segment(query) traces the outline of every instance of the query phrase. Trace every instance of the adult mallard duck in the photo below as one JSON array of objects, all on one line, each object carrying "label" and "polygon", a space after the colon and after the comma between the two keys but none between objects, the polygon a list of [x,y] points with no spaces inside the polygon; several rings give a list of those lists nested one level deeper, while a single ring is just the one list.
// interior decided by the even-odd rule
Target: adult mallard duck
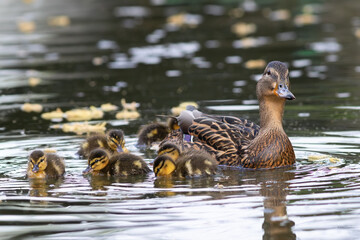
[{"label": "adult mallard duck", "polygon": [[49,177],[54,178],[63,176],[65,172],[65,164],[63,158],[59,157],[57,154],[53,153],[44,153],[43,151],[39,150],[34,150],[30,155],[28,160],[27,175],[28,178],[45,178]]},{"label": "adult mallard duck", "polygon": [[184,148],[190,148],[203,149],[212,154],[220,164],[234,166],[239,166],[247,168],[273,168],[295,164],[295,155],[292,145],[283,128],[282,122],[285,102],[287,100],[292,100],[296,98],[290,91],[289,72],[287,67],[284,63],[277,61],[272,61],[267,66],[261,78],[258,82],[256,88],[256,92],[259,102],[260,122],[259,126],[248,120],[234,117],[220,116],[213,116],[202,113],[198,111],[194,113],[188,110],[181,114],[178,119],[181,130],[174,131],[162,142],[173,141]]},{"label": "adult mallard duck", "polygon": [[99,148],[107,149],[105,150],[109,151],[109,153],[113,154],[119,152],[128,152],[127,148],[125,146],[124,133],[122,130],[118,129],[110,129],[110,130],[105,133],[107,134],[99,134],[93,135],[87,138],[85,142],[81,144],[80,148],[77,153],[80,156],[87,158],[92,150]]},{"label": "adult mallard duck", "polygon": [[88,161],[88,166],[83,172],[83,174],[101,175],[118,176],[124,176],[145,174],[151,171],[144,160],[139,156],[129,153],[121,153],[115,154],[110,157],[109,153],[105,150],[100,148],[92,151],[89,156]]},{"label": "adult mallard duck", "polygon": [[188,149],[181,152],[179,147],[173,143],[169,142],[162,145],[162,146],[158,151],[158,157],[154,160],[153,167],[154,172],[156,176],[170,176],[185,177],[204,176],[208,176],[216,174],[217,166],[218,164],[215,158],[208,153],[202,150]]}]

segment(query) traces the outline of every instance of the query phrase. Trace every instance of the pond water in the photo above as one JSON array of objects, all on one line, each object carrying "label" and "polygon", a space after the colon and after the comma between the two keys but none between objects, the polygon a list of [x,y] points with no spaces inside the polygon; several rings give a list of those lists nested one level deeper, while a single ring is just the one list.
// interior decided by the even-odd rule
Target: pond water
[{"label": "pond water", "polygon": [[[214,2],[173,0],[130,1],[100,0],[1,0],[0,8],[0,239],[178,239],[226,239],[355,239],[360,233],[360,168],[359,164],[360,150],[360,60],[358,52],[360,41],[360,6],[356,0],[338,1],[239,1],[227,0]],[[140,126],[158,119],[157,115],[170,114],[170,109],[184,101],[196,101],[203,112],[240,116],[258,122],[258,111],[255,90],[256,81],[264,68],[264,63],[273,60],[287,61],[291,71],[290,78],[296,100],[287,103],[284,118],[284,127],[294,146],[297,162],[292,168],[258,171],[223,167],[215,177],[190,179],[156,179],[153,173],[144,177],[128,178],[84,178],[81,173],[87,164],[85,160],[77,158],[75,154],[85,137],[51,128],[56,123],[40,118],[41,113],[21,111],[23,103],[37,103],[43,106],[43,112],[93,106],[109,103],[121,106],[121,98],[139,103],[138,111],[142,116],[136,120],[117,120],[114,112],[105,113],[104,118],[89,123],[107,122],[106,128],[122,128],[125,133],[126,145],[131,152],[143,156],[149,165],[155,156],[155,151],[136,148],[137,132]],[[53,148],[66,159],[66,177],[58,180],[26,180],[25,175],[27,157],[33,149]],[[314,161],[319,154],[328,156]]]}]

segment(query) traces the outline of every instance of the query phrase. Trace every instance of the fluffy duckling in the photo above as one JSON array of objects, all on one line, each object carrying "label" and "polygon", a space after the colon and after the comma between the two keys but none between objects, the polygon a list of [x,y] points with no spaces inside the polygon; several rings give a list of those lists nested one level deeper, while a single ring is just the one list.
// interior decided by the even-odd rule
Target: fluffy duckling
[{"label": "fluffy duckling", "polygon": [[153,169],[156,176],[175,176],[183,178],[189,176],[189,177],[200,176],[208,176],[216,174],[216,170],[218,164],[215,158],[205,151],[199,150],[190,149],[180,153],[180,149],[175,144],[167,143],[162,145],[158,152],[159,156],[154,160]]},{"label": "fluffy duckling", "polygon": [[28,160],[27,175],[28,178],[40,178],[53,177],[51,178],[59,177],[63,176],[65,172],[65,164],[63,158],[62,158],[57,155],[53,153],[44,153],[43,151],[39,150],[34,150],[30,155]]},{"label": "fluffy duckling", "polygon": [[110,157],[109,153],[103,149],[99,148],[92,151],[89,156],[88,161],[88,166],[83,172],[83,174],[87,174],[91,173],[93,175],[125,176],[145,174],[151,171],[143,159],[139,156],[133,154],[127,153],[123,153],[115,154]]},{"label": "fluffy duckling", "polygon": [[127,148],[125,146],[124,133],[122,130],[116,129],[111,129],[105,134],[101,134],[93,135],[87,138],[85,142],[80,146],[80,148],[77,153],[80,156],[88,157],[92,150],[99,148],[102,148],[107,150],[111,154],[113,154],[119,152],[128,152]]},{"label": "fluffy duckling", "polygon": [[145,125],[140,128],[138,135],[138,141],[137,145],[140,146],[150,146],[155,143],[162,141],[171,131],[179,129],[179,126],[175,117],[169,117],[168,120],[167,125],[166,123],[156,122]]}]

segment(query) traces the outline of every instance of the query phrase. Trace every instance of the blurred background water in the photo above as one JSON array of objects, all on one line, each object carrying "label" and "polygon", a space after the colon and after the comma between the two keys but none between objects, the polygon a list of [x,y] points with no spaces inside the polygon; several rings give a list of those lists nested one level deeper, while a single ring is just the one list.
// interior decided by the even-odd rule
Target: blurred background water
[{"label": "blurred background water", "polygon": [[[334,1],[295,1],[233,0],[213,1],[153,0],[149,1],[81,0],[1,0],[0,9],[0,239],[121,239],[193,239],[198,237],[212,239],[226,238],[259,239],[355,239],[359,236],[360,202],[359,162],[360,70],[360,6],[356,0]],[[106,128],[122,128],[125,133],[127,147],[134,153],[142,156],[150,164],[156,153],[152,150],[141,150],[136,147],[138,128],[157,119],[157,115],[170,113],[170,109],[184,101],[195,101],[203,112],[240,116],[258,122],[258,115],[255,85],[267,62],[278,59],[289,64],[292,88],[297,100],[287,103],[284,118],[284,127],[294,146],[298,163],[292,168],[261,171],[223,169],[214,178],[159,180],[152,173],[145,177],[112,179],[104,178],[85,178],[80,174],[87,164],[85,160],[79,159],[74,155],[85,136],[66,132],[50,127],[58,122],[43,119],[38,112],[25,112],[20,109],[24,103],[41,104],[44,112],[94,106],[110,103],[121,107],[121,99],[139,104],[140,119],[132,120],[117,120],[114,111],[105,113],[103,117],[90,123],[107,122]],[[28,180],[24,177],[29,151],[51,147],[65,158],[67,169],[64,180]],[[321,154],[327,157],[314,161],[314,157]]]}]

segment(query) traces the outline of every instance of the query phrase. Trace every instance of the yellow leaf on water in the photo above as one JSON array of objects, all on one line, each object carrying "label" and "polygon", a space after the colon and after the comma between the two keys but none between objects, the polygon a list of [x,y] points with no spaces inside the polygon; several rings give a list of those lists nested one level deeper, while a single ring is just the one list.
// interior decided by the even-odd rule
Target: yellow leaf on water
[{"label": "yellow leaf on water", "polygon": [[38,85],[39,83],[40,85],[41,80],[40,78],[32,77],[31,76],[28,80],[29,86],[33,87]]},{"label": "yellow leaf on water", "polygon": [[249,69],[254,69],[258,68],[262,69],[263,68],[266,66],[266,61],[262,59],[257,59],[255,60],[249,60],[246,62],[245,63],[245,67]]},{"label": "yellow leaf on water", "polygon": [[37,104],[26,103],[21,106],[21,110],[25,112],[42,112],[43,108],[42,105],[38,104]]},{"label": "yellow leaf on water", "polygon": [[309,161],[316,161],[323,160],[330,157],[328,156],[330,155],[309,155],[308,158]]},{"label": "yellow leaf on water", "polygon": [[241,37],[244,36],[251,34],[256,32],[257,28],[256,24],[252,23],[245,23],[242,22],[234,24],[231,28],[232,32],[236,34]]},{"label": "yellow leaf on water", "polygon": [[47,120],[58,119],[62,119],[64,114],[62,110],[59,108],[58,107],[55,111],[43,113],[41,116],[42,118]]},{"label": "yellow leaf on water", "polygon": [[20,21],[17,23],[18,29],[18,30],[24,33],[31,33],[35,31],[36,30],[36,26],[35,22],[31,21]]},{"label": "yellow leaf on water", "polygon": [[104,103],[106,104],[102,104],[100,107],[104,112],[108,112],[117,110],[118,108],[117,106],[110,103]]},{"label": "yellow leaf on water", "polygon": [[64,15],[62,16],[56,16],[48,18],[48,25],[53,26],[64,27],[69,25],[70,23],[70,18],[68,16],[64,16]]},{"label": "yellow leaf on water", "polygon": [[130,110],[132,111],[130,111],[126,109],[123,110],[117,113],[115,117],[117,118],[115,119],[136,119],[140,117],[140,113],[139,113],[136,111]]}]

